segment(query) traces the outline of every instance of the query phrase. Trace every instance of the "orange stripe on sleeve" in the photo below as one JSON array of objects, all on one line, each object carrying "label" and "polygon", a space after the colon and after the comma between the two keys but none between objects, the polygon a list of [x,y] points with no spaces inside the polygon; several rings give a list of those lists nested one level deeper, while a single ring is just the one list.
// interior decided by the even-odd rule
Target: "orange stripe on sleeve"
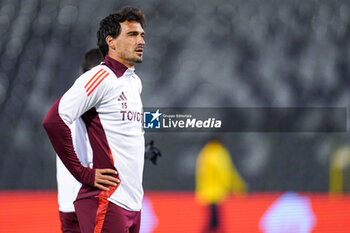
[{"label": "orange stripe on sleeve", "polygon": [[104,71],[96,78],[95,78],[93,82],[87,87],[86,92],[90,92],[89,91],[93,86],[100,78],[100,77],[106,73],[106,71]]},{"label": "orange stripe on sleeve", "polygon": [[88,94],[88,96],[95,90],[98,85],[99,87],[99,85],[109,74],[108,72],[104,77],[100,79],[100,80],[93,88]]},{"label": "orange stripe on sleeve", "polygon": [[100,69],[89,81],[84,87],[85,88],[91,83],[89,82],[93,82],[91,81],[104,69]]}]

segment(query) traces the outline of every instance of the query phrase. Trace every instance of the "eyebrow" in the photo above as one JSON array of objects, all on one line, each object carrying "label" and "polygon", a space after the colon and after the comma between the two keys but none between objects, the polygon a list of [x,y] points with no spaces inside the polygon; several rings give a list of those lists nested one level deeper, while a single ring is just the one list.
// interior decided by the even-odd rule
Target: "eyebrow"
[{"label": "eyebrow", "polygon": [[129,35],[132,35],[141,34],[145,35],[144,31],[141,32],[137,31],[131,31],[126,33]]}]

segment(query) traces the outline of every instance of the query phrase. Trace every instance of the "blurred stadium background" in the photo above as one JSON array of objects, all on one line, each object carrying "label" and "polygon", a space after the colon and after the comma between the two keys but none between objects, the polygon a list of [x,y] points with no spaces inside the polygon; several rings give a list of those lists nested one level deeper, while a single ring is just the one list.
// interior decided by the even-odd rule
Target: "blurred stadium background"
[{"label": "blurred stadium background", "polygon": [[[147,23],[144,62],[136,67],[136,71],[143,80],[143,104],[147,107],[348,107],[350,98],[350,3],[345,0],[315,0],[299,1],[293,0],[279,1],[275,0],[257,1],[235,0],[200,1],[194,0],[184,1],[158,0],[137,1],[87,0],[1,0],[0,8],[0,190],[52,190],[56,190],[55,156],[41,123],[50,106],[73,82],[81,74],[80,63],[83,53],[96,46],[96,33],[99,21],[108,14],[126,5],[138,6],[145,12]],[[273,133],[251,132],[247,133],[225,133],[221,135],[230,153],[237,170],[248,185],[250,193],[281,193],[292,191],[310,194],[314,193],[327,195],[330,187],[330,174],[332,157],[339,148],[345,148],[342,158],[348,158],[350,138],[348,132],[330,133]],[[158,191],[169,193],[178,192],[192,193],[195,188],[195,169],[198,153],[210,137],[211,133],[146,133],[146,141],[154,139],[163,155],[157,167],[146,161],[144,176],[144,189],[157,196]],[[335,181],[338,185],[334,192],[350,191],[349,166],[341,159],[338,165],[343,171],[343,179]],[[342,213],[349,219],[350,211]],[[318,121],[310,116],[309,120]]]}]

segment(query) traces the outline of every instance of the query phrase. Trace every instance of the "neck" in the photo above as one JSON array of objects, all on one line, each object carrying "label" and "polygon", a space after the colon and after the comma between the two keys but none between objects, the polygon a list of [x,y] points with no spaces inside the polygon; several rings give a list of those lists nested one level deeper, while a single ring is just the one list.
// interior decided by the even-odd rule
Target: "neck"
[{"label": "neck", "polygon": [[121,77],[128,68],[128,67],[123,64],[115,59],[108,56],[108,55],[105,57],[104,64],[106,65],[114,72],[117,77]]},{"label": "neck", "polygon": [[113,54],[109,54],[106,56],[108,56],[124,65],[128,68],[130,68],[134,69],[134,64],[130,64],[129,62],[124,59],[123,59],[120,57]]}]

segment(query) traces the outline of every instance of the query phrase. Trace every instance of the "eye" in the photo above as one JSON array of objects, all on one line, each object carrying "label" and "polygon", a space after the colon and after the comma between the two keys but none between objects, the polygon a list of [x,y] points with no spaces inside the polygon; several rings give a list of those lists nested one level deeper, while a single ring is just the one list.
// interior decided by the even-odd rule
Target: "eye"
[{"label": "eye", "polygon": [[136,36],[138,34],[135,32],[129,32],[128,35],[131,36]]}]

